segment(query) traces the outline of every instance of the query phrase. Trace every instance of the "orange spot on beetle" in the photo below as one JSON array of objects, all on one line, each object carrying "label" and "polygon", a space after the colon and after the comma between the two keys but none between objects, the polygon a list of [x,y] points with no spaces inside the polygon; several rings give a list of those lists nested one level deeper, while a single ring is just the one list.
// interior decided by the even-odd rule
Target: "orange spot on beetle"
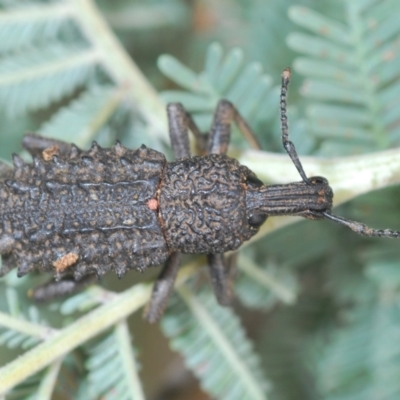
[{"label": "orange spot on beetle", "polygon": [[56,145],[54,145],[42,151],[42,155],[44,160],[47,161],[51,161],[54,155],[59,155],[59,147]]},{"label": "orange spot on beetle", "polygon": [[157,200],[153,198],[154,199],[149,199],[147,203],[147,206],[152,210],[157,210],[158,208],[158,202]]},{"label": "orange spot on beetle", "polygon": [[56,260],[58,261],[53,262],[53,265],[58,273],[62,272],[74,264],[75,264],[79,257],[78,254],[74,253],[69,253]]}]

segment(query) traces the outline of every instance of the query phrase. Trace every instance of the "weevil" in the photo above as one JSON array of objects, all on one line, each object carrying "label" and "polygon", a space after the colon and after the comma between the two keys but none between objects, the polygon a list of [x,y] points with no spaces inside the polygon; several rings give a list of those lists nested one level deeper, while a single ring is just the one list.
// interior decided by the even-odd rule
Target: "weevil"
[{"label": "weevil", "polygon": [[[207,254],[212,287],[220,305],[230,305],[232,298],[232,271],[223,258],[225,252],[235,250],[254,235],[269,216],[295,215],[314,220],[328,219],[348,227],[359,234],[369,236],[399,237],[399,231],[372,229],[363,224],[331,214],[333,191],[324,177],[307,177],[289,135],[286,110],[287,89],[290,79],[290,69],[285,69],[282,75],[280,102],[282,137],[283,146],[300,174],[302,181],[288,184],[264,185],[251,170],[226,155],[232,122],[236,123],[243,134],[256,144],[256,137],[234,106],[226,100],[219,101],[209,135],[203,135],[181,104],[174,103],[167,106],[170,139],[176,161],[168,162],[162,153],[143,146],[135,151],[127,149],[117,142],[112,149],[103,149],[94,142],[90,150],[82,151],[75,146],[29,134],[24,139],[23,144],[33,156],[33,164],[27,164],[17,155],[13,156],[14,168],[4,172],[0,182],[0,252],[3,264],[2,276],[17,265],[20,277],[31,271],[53,272],[55,281],[33,290],[32,297],[37,300],[45,300],[71,293],[95,276],[101,276],[112,269],[120,278],[130,269],[144,270],[150,266],[165,264],[154,286],[152,297],[145,311],[146,320],[156,322],[162,314],[175,280],[182,252]],[[190,156],[188,130],[193,133],[205,156]]]}]

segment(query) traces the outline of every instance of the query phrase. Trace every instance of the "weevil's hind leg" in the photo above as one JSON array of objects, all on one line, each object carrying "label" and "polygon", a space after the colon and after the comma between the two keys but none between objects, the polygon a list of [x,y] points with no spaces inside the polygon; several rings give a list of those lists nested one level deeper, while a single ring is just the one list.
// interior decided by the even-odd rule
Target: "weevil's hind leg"
[{"label": "weevil's hind leg", "polygon": [[190,151],[188,129],[192,132],[195,137],[198,149],[202,153],[204,153],[206,149],[206,143],[207,137],[201,133],[189,113],[187,113],[181,103],[171,103],[167,105],[167,111],[171,144],[174,154],[176,160],[190,156]]},{"label": "weevil's hind leg", "polygon": [[151,300],[147,305],[144,312],[144,317],[148,322],[153,323],[157,322],[162,315],[167,303],[168,299],[173,288],[180,263],[180,253],[172,253],[167,260],[157,280],[154,285]]},{"label": "weevil's hind leg", "polygon": [[295,166],[298,171],[304,182],[310,183],[310,182],[305,173],[301,163],[298,156],[296,149],[294,145],[289,139],[289,134],[287,114],[287,93],[289,82],[290,82],[291,72],[289,68],[286,68],[282,74],[281,92],[280,99],[280,104],[282,139],[283,146],[290,157]]},{"label": "weevil's hind leg", "polygon": [[209,268],[212,286],[217,299],[219,304],[223,306],[228,306],[232,303],[233,295],[233,280],[234,276],[235,268],[232,262],[225,262],[223,254],[219,253],[220,254],[210,254],[206,257],[208,257]]},{"label": "weevil's hind leg", "polygon": [[88,275],[77,281],[72,278],[74,277],[66,277],[58,281],[51,281],[29,291],[28,296],[37,302],[46,302],[76,293],[82,290],[90,284],[94,283],[97,279],[96,275],[92,274]]},{"label": "weevil's hind leg", "polygon": [[41,136],[33,133],[29,133],[24,136],[22,143],[22,146],[33,156],[38,156],[42,158],[46,158],[46,151],[49,158],[53,155],[68,156],[71,151],[71,145],[67,143],[62,141]]},{"label": "weevil's hind leg", "polygon": [[233,104],[226,100],[221,100],[218,104],[215,113],[212,126],[210,132],[208,150],[210,154],[226,154],[230,140],[231,126],[232,122],[235,122],[244,136],[255,149],[260,149],[260,145],[256,136],[243,118],[239,113]]}]

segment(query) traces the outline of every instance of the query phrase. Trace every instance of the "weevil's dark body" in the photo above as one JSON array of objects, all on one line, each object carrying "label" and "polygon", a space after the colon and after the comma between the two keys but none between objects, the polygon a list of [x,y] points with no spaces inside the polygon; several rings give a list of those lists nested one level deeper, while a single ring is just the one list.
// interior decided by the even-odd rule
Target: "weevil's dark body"
[{"label": "weevil's dark body", "polygon": [[[143,146],[135,151],[126,149],[119,144],[111,149],[103,149],[95,145],[87,152],[79,151],[74,147],[65,159],[58,156],[48,161],[37,157],[33,164],[19,163],[10,178],[0,184],[0,242],[10,243],[10,250],[4,258],[4,265],[19,265],[18,272],[21,276],[32,270],[58,272],[55,263],[69,254],[75,254],[78,260],[61,273],[73,274],[77,280],[90,273],[101,275],[112,269],[121,277],[128,268],[142,270],[149,266],[163,263],[171,252],[176,251],[187,253],[218,253],[235,249],[245,240],[249,239],[256,231],[248,225],[246,212],[245,193],[247,177],[253,174],[235,160],[223,155],[213,155],[189,158],[168,164],[163,154]],[[149,200],[157,200],[157,209],[149,206]]]},{"label": "weevil's dark body", "polygon": [[13,177],[0,184],[0,240],[15,240],[11,253],[7,256],[19,265],[19,275],[23,275],[33,269],[44,271],[55,271],[54,263],[67,254],[77,254],[78,260],[67,270],[78,279],[92,271],[100,275],[112,268],[121,276],[127,268],[143,269],[149,265],[159,264],[166,260],[168,252],[157,214],[146,203],[157,196],[166,163],[165,157],[159,152],[143,147],[135,151],[125,149],[119,145],[112,149],[102,149],[95,145],[89,152],[79,152],[75,147],[67,158],[56,157],[48,161],[36,157],[34,164],[21,164],[15,168]]},{"label": "weevil's dark body", "polygon": [[[223,100],[218,105],[209,135],[202,135],[189,115],[180,104],[171,104],[167,107],[171,145],[177,161],[168,163],[163,154],[143,146],[135,151],[126,149],[118,143],[111,149],[102,149],[95,142],[89,151],[81,151],[75,146],[32,135],[26,135],[25,146],[35,157],[32,164],[25,164],[19,156],[14,156],[14,169],[0,170],[0,252],[2,256],[2,275],[17,265],[19,277],[33,270],[53,272],[58,281],[35,290],[33,296],[36,300],[44,300],[70,293],[86,283],[87,277],[100,276],[113,269],[121,278],[129,268],[142,270],[152,265],[165,264],[154,286],[151,300],[146,310],[146,318],[153,323],[161,316],[174,283],[180,261],[180,253],[201,253],[207,255],[213,289],[220,304],[228,305],[232,298],[232,269],[224,260],[223,253],[237,248],[256,233],[268,216],[297,215],[312,219],[330,219],[366,236],[400,237],[400,231],[374,230],[360,223],[331,215],[333,192],[325,178],[306,176],[293,144],[289,139],[286,112],[286,93],[291,71],[285,70],[282,76],[281,105],[282,138],[283,144],[303,180],[299,182],[282,185],[265,185],[247,168],[225,155],[228,147],[231,123],[235,121],[239,128],[252,143],[257,143],[255,136],[232,104]],[[201,150],[209,155],[190,157],[188,129],[194,134]]]}]

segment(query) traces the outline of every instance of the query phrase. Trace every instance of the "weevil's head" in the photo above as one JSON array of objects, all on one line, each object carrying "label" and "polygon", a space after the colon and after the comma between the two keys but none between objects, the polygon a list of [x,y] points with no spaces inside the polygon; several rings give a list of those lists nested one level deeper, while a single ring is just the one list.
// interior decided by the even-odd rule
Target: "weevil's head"
[{"label": "weevil's head", "polygon": [[296,215],[311,219],[321,219],[325,218],[324,213],[330,213],[332,206],[333,192],[326,178],[318,177],[319,176],[308,178],[308,181],[304,181],[280,185],[264,185],[259,179],[254,176],[249,176],[246,194],[246,206],[248,215],[249,223],[255,226],[259,226],[270,216]]}]

